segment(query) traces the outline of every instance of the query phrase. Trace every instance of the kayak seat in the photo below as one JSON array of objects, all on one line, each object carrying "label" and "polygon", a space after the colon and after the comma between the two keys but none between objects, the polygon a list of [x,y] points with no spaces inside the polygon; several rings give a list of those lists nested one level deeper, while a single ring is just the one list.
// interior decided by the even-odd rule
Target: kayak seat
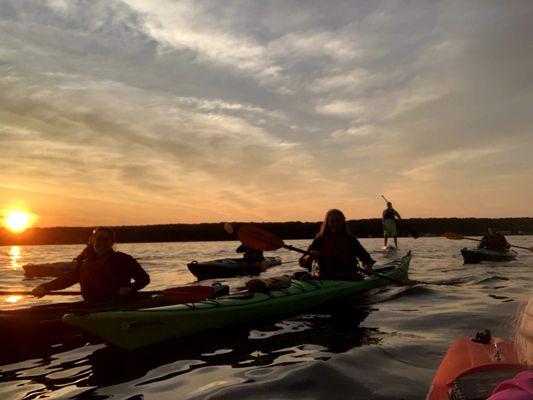
[{"label": "kayak seat", "polygon": [[498,384],[503,381],[514,377],[521,370],[515,369],[507,369],[505,370],[485,371],[464,376],[457,379],[453,382],[451,392],[451,400],[483,400],[487,399]]}]

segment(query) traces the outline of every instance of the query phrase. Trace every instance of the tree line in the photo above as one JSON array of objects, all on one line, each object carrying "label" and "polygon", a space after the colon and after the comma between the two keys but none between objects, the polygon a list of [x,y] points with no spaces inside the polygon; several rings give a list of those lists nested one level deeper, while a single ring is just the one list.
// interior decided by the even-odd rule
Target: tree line
[{"label": "tree line", "polygon": [[[398,226],[399,236],[406,236],[416,234],[420,236],[438,236],[447,231],[452,231],[465,235],[480,236],[491,226],[506,234],[533,234],[533,218],[413,218],[399,221]],[[119,226],[113,227],[117,234],[117,240],[121,243],[131,243],[203,241],[214,241],[235,240],[237,236],[228,234],[224,229],[224,223],[202,223],[198,224],[176,224],[133,226]],[[64,244],[85,244],[93,228],[89,227],[58,227],[40,228],[34,227],[22,233],[14,234],[4,228],[0,228],[0,245],[41,245]],[[321,222],[297,222],[233,222],[232,226],[236,229],[243,224],[252,224],[268,230],[285,239],[312,239],[318,231]],[[359,237],[382,237],[381,219],[362,219],[347,221],[354,234]]]}]

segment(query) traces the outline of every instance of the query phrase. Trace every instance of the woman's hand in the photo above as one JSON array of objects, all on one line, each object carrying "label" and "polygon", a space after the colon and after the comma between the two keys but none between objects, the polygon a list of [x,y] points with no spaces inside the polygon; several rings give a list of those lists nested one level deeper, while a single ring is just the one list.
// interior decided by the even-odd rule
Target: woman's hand
[{"label": "woman's hand", "polygon": [[124,297],[130,295],[132,292],[133,291],[131,287],[120,287],[118,291],[119,297]]},{"label": "woman's hand", "polygon": [[42,298],[44,296],[48,293],[48,291],[44,286],[40,285],[38,286],[31,291],[32,295],[38,298]]}]

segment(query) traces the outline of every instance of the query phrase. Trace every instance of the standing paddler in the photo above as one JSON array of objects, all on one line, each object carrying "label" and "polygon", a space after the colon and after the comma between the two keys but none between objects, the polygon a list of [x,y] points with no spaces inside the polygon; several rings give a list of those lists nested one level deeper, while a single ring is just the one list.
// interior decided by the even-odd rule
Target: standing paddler
[{"label": "standing paddler", "polygon": [[396,218],[401,219],[400,215],[393,207],[391,202],[387,200],[387,208],[383,212],[382,217],[384,240],[384,246],[386,249],[389,236],[390,237],[393,237],[396,248],[398,247],[397,240],[397,235]]}]

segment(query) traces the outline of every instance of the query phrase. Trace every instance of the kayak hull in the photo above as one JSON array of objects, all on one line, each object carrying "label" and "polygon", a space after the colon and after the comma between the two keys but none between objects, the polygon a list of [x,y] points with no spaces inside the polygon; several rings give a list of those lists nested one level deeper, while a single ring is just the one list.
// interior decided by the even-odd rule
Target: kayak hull
[{"label": "kayak hull", "polygon": [[409,252],[407,255],[391,263],[385,269],[377,270],[389,278],[370,277],[360,281],[304,280],[292,280],[290,287],[280,290],[273,290],[267,293],[254,293],[244,298],[235,298],[231,296],[214,300],[188,304],[145,309],[133,311],[96,313],[86,315],[68,314],[63,317],[63,323],[76,327],[111,344],[124,349],[134,349],[176,338],[189,336],[209,330],[231,325],[241,324],[264,318],[292,314],[338,300],[348,298],[377,287],[390,285],[392,280],[406,279],[411,256]]},{"label": "kayak hull", "polygon": [[465,399],[474,398],[478,399],[486,398],[498,383],[503,379],[514,376],[519,370],[526,368],[518,362],[514,347],[514,343],[509,340],[498,338],[493,338],[486,344],[474,342],[471,338],[463,338],[454,341],[444,357],[435,376],[427,396],[425,400],[449,400],[457,398]]},{"label": "kayak hull", "polygon": [[465,264],[479,263],[483,261],[492,261],[499,262],[510,261],[516,259],[517,253],[511,250],[499,251],[493,251],[485,249],[475,249],[463,248],[461,251]]},{"label": "kayak hull", "polygon": [[77,263],[73,262],[55,262],[53,263],[27,264],[22,266],[22,267],[27,278],[38,277],[58,277],[62,275],[75,269]]},{"label": "kayak hull", "polygon": [[202,262],[193,261],[187,265],[188,269],[198,280],[202,280],[216,278],[227,278],[245,275],[257,275],[269,268],[273,266],[281,264],[281,257],[265,257],[261,262],[249,263],[243,262],[243,258],[224,259]]}]

